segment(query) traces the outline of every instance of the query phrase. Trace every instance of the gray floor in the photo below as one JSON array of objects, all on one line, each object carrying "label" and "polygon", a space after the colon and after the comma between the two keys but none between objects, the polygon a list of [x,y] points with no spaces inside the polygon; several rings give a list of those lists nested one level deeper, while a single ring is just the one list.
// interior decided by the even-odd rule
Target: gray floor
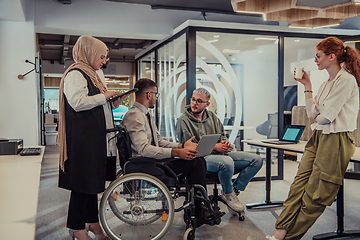
[{"label": "gray floor", "polygon": [[[64,190],[57,187],[58,169],[58,153],[59,151],[57,146],[47,146],[45,152],[44,159],[42,165],[36,223],[36,234],[35,239],[71,239],[68,234],[68,230],[65,228],[67,209],[69,197],[69,191]],[[221,210],[227,213],[222,219],[221,225],[213,226],[204,225],[196,230],[196,239],[213,239],[222,240],[229,239],[252,240],[266,240],[265,236],[273,234],[274,228],[274,224],[281,211],[281,207],[247,210],[245,212],[245,221],[239,221],[237,217],[231,216],[228,212],[226,206],[220,203]],[[360,218],[359,193],[360,182],[356,180],[345,179],[345,230],[360,230]],[[286,198],[289,188],[297,169],[298,163],[294,161],[286,160],[284,162],[285,175],[284,180],[272,181],[271,200],[283,200]],[[302,239],[312,239],[312,236],[317,234],[335,231],[337,226],[336,217],[336,207],[335,204],[327,208],[324,213]],[[251,182],[245,191],[240,194],[239,198],[243,204],[261,202],[265,201],[265,182]],[[173,225],[168,233],[163,239],[183,239],[185,228],[182,218],[183,218],[183,213],[176,213]],[[174,204],[178,205],[182,204],[183,199],[179,198]],[[264,175],[264,167],[258,174]],[[212,187],[210,184],[207,191],[212,192]]]}]

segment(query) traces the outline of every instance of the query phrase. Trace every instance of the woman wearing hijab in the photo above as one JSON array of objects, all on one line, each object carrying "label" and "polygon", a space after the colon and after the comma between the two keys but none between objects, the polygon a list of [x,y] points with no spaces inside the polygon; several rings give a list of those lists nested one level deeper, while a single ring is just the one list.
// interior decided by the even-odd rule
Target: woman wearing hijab
[{"label": "woman wearing hijab", "polygon": [[60,83],[59,94],[59,125],[58,144],[60,148],[59,188],[71,190],[68,212],[67,225],[71,236],[80,240],[84,239],[88,240],[87,230],[93,232],[97,239],[107,239],[108,237],[104,235],[99,224],[97,194],[104,191],[106,180],[114,180],[114,174],[110,179],[106,179],[107,165],[109,159],[114,165],[117,152],[114,140],[108,142],[112,134],[106,134],[106,129],[113,127],[112,108],[116,108],[128,95],[118,99],[111,104],[106,100],[119,93],[115,91],[107,91],[106,87],[96,72],[108,61],[108,48],[103,42],[90,36],[80,36],[73,49],[73,57],[75,62],[64,73]]},{"label": "woman wearing hijab", "polygon": [[316,44],[315,62],[319,70],[326,69],[329,75],[329,79],[322,83],[316,95],[313,99],[312,85],[308,74],[303,70],[303,77],[296,80],[303,84],[305,88],[306,111],[309,118],[316,121],[311,127],[313,132],[307,144],[296,176],[290,188],[288,197],[284,203],[284,207],[275,225],[276,229],[270,240],[280,240],[287,239],[296,240],[301,239],[327,207],[333,203],[343,180],[344,175],[350,160],[355,151],[355,143],[353,133],[357,126],[357,119],[359,108],[360,64],[360,57],[358,52],[349,46],[345,46],[341,40],[335,37],[329,37]]}]

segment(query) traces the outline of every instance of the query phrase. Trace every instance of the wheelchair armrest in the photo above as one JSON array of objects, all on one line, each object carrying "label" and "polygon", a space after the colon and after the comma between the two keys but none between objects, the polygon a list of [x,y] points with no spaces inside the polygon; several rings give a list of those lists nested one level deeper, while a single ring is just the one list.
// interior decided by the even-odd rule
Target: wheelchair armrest
[{"label": "wheelchair armrest", "polygon": [[175,178],[176,180],[177,181],[178,181],[178,177],[175,172],[173,172],[171,168],[169,166],[162,162],[159,162],[155,163],[156,166],[164,170],[164,171],[167,175]]},{"label": "wheelchair armrest", "polygon": [[177,180],[178,180],[178,176],[164,163],[169,162],[177,159],[175,158],[171,158],[159,159],[144,157],[138,156],[140,157],[135,157],[129,158],[128,162],[136,163],[136,162],[140,163],[145,162],[153,162],[155,166],[159,167],[165,171],[168,175],[173,177]]},{"label": "wheelchair armrest", "polygon": [[[149,174],[158,178],[165,182],[170,179],[165,177],[165,176],[169,177],[177,182],[178,182],[178,177],[163,160],[168,161],[174,160],[174,158],[164,159],[159,159],[149,158],[138,156],[140,157],[135,157],[129,158],[129,160],[124,164],[123,173],[126,174],[136,172],[141,172]],[[165,183],[166,184],[173,183],[173,181],[169,181],[171,182]]]},{"label": "wheelchair armrest", "polygon": [[137,162],[169,162],[177,159],[175,158],[170,158],[158,159],[145,157],[139,156],[135,157],[132,157],[128,159],[128,161]]}]

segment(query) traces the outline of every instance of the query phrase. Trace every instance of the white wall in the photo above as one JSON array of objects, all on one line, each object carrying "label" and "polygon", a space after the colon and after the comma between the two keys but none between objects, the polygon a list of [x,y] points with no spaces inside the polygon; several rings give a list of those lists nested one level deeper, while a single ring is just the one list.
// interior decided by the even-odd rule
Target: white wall
[{"label": "white wall", "polygon": [[34,62],[36,49],[35,46],[35,38],[33,21],[24,22],[6,21],[0,20],[0,50],[2,57],[0,68],[0,137],[13,139],[17,138],[24,139],[24,146],[39,145],[39,136],[38,89],[38,75],[33,72],[25,76],[23,80],[20,80],[16,77],[20,74],[24,74],[33,68],[33,65],[24,62],[27,58],[30,62]]},{"label": "white wall", "polygon": [[[278,76],[277,45],[268,45],[266,46],[260,46],[259,49],[243,52],[239,55],[243,59],[244,69],[244,125],[254,127],[253,129],[247,130],[244,133],[244,139],[258,139],[267,136],[262,136],[257,133],[255,127],[269,119],[267,114],[277,112],[278,94]],[[258,51],[262,49],[262,53]]]}]

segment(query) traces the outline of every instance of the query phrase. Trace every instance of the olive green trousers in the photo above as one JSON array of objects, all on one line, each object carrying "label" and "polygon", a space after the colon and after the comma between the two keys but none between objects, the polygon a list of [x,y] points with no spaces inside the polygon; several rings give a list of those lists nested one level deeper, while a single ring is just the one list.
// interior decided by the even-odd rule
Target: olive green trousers
[{"label": "olive green trousers", "polygon": [[322,131],[314,130],[312,135],[305,147],[305,150],[296,176],[290,188],[288,197],[284,203],[282,212],[276,222],[275,228],[288,230],[285,239],[293,239],[291,240],[301,239],[306,232],[323,212],[327,206],[330,206],[334,201],[339,189],[342,184],[344,175],[351,157],[355,151],[355,147],[354,138],[352,132],[345,132],[326,134],[322,134]]}]

